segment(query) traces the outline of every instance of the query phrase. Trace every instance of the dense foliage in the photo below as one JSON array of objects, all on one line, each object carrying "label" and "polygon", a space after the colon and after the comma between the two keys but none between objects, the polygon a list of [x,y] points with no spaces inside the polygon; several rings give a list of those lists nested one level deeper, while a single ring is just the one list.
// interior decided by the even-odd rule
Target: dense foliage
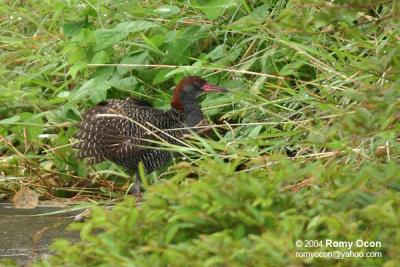
[{"label": "dense foliage", "polygon": [[[205,96],[201,106],[214,126],[213,135],[208,138],[193,136],[180,147],[165,147],[179,152],[183,156],[170,167],[148,177],[143,204],[137,207],[130,196],[109,212],[94,206],[91,220],[72,226],[81,230],[81,241],[75,244],[60,240],[54,246],[56,256],[43,260],[38,266],[235,266],[398,266],[400,245],[399,223],[400,219],[399,119],[400,73],[400,2],[395,0],[270,0],[248,1],[231,0],[193,1],[15,1],[1,1],[0,76],[0,194],[8,198],[23,185],[35,190],[44,198],[62,197],[112,199],[124,195],[131,181],[123,170],[110,163],[102,163],[92,168],[77,159],[70,145],[76,123],[85,109],[108,98],[136,97],[151,101],[156,107],[167,108],[173,85],[185,75],[198,75],[230,89],[230,94]],[[381,241],[381,248],[357,248],[353,251],[381,251],[382,257],[333,259],[296,257],[298,251],[334,251],[328,247],[296,248],[295,240],[326,240],[346,241]]]}]

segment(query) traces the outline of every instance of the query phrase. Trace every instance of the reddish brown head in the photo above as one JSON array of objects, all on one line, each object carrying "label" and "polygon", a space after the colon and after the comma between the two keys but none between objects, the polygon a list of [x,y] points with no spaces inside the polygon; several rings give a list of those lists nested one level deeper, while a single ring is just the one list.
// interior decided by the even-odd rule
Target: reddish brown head
[{"label": "reddish brown head", "polygon": [[189,76],[182,79],[176,87],[174,91],[173,97],[171,101],[171,106],[180,111],[184,111],[184,102],[187,101],[191,102],[195,100],[201,93],[210,92],[226,92],[226,89],[212,84],[207,83],[207,81],[200,77],[196,76]]}]

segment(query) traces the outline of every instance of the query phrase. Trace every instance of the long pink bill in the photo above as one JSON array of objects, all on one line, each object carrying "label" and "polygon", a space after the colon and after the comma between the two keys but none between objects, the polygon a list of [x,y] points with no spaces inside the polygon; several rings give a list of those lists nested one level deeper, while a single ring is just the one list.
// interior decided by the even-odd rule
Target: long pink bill
[{"label": "long pink bill", "polygon": [[220,87],[216,85],[206,83],[206,84],[202,86],[202,90],[206,92],[221,92],[221,93],[229,91],[226,88]]}]

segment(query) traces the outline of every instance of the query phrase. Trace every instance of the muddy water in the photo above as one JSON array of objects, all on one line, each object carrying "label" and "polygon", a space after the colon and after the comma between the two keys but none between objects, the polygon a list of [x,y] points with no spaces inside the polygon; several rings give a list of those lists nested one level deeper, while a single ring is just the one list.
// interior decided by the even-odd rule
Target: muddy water
[{"label": "muddy water", "polygon": [[50,215],[43,215],[43,214],[55,212],[61,208],[45,206],[40,206],[34,209],[16,209],[9,203],[0,203],[0,259],[9,258],[16,260],[19,265],[29,265],[33,258],[48,255],[49,252],[48,247],[55,238],[65,238],[73,241],[79,239],[79,232],[66,231],[66,226],[73,221],[72,216],[77,213],[62,213]]}]

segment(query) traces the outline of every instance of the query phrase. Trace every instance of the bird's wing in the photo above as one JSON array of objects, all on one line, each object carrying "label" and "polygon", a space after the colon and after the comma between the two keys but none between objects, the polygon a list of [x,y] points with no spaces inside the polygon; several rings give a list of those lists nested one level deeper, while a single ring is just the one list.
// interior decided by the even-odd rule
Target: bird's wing
[{"label": "bird's wing", "polygon": [[101,102],[96,106],[102,106],[115,107],[120,106],[118,107],[128,106],[132,107],[133,106],[150,107],[153,107],[151,103],[145,100],[141,99],[137,99],[129,97],[124,100],[112,99],[106,100],[102,102]]},{"label": "bird's wing", "polygon": [[129,98],[128,97],[125,101],[126,104],[131,105],[136,105],[146,107],[153,107],[151,103],[145,100],[139,99]]},{"label": "bird's wing", "polygon": [[117,155],[130,157],[143,149],[141,146],[144,142],[142,138],[144,131],[136,122],[137,118],[136,109],[132,108],[132,104],[137,103],[136,100],[123,101],[117,100],[110,100],[94,107],[88,110],[85,114],[81,123],[78,124],[79,130],[75,137],[79,141],[73,146],[79,150],[78,157],[83,158],[89,158],[89,163],[95,163],[110,159]]}]

